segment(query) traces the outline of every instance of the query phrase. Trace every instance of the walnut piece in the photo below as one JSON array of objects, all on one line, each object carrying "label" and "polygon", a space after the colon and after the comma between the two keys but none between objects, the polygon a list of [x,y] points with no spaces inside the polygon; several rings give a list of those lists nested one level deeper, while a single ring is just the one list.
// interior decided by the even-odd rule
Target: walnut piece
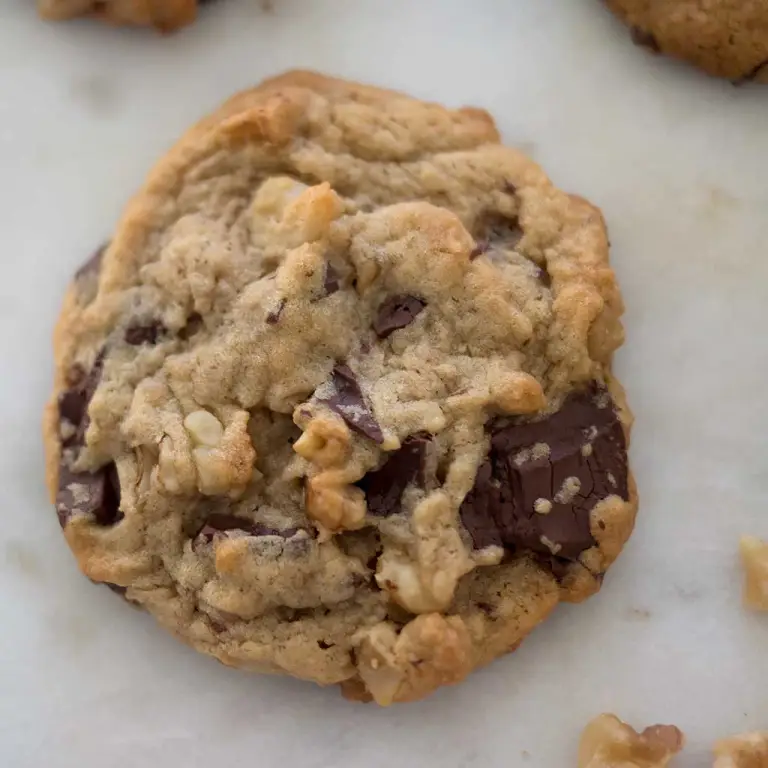
[{"label": "walnut piece", "polygon": [[[417,700],[439,686],[458,683],[465,678],[472,668],[471,638],[461,618],[429,613],[415,618],[399,631],[391,622],[383,622],[359,633],[356,639],[356,656],[359,676],[368,692],[379,705],[387,706],[395,702]],[[346,689],[346,695],[361,698],[360,687]]]},{"label": "walnut piece", "polygon": [[753,732],[739,735],[717,741],[713,748],[715,759],[713,768],[768,768],[768,732]]},{"label": "walnut piece", "polygon": [[310,518],[327,531],[334,532],[345,530],[354,530],[362,527],[367,510],[365,495],[361,489],[347,483],[346,474],[339,470],[328,470],[313,476],[307,481],[306,509]]},{"label": "walnut piece", "polygon": [[759,611],[768,611],[768,544],[753,536],[742,536],[740,542],[740,552],[745,574],[743,594],[744,603],[748,608]]},{"label": "walnut piece", "polygon": [[293,444],[293,450],[302,457],[319,466],[325,468],[343,464],[348,455],[351,441],[350,431],[341,419],[332,418],[325,416],[317,416],[310,421],[300,438]]},{"label": "walnut piece", "polygon": [[685,741],[683,733],[675,726],[667,725],[652,725],[639,733],[615,716],[610,714],[603,714],[591,721],[583,731],[579,747],[578,760],[578,768],[665,768],[673,756],[681,750]]}]

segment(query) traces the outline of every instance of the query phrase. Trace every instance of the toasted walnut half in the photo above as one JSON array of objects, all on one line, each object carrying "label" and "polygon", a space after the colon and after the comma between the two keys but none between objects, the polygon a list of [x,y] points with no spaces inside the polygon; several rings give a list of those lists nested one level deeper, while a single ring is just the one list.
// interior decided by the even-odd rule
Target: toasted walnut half
[{"label": "toasted walnut half", "polygon": [[652,725],[639,733],[615,716],[610,714],[603,714],[591,721],[582,733],[578,756],[578,768],[665,768],[672,757],[682,749],[685,740],[682,732],[673,725]]}]

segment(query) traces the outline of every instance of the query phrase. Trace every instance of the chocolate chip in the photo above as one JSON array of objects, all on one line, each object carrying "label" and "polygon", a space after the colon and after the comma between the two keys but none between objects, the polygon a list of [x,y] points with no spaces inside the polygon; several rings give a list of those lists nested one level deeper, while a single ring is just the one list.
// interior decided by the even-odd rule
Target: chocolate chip
[{"label": "chocolate chip", "polygon": [[516,217],[509,218],[497,213],[493,213],[486,216],[478,221],[475,227],[475,233],[476,241],[484,241],[487,245],[486,250],[494,247],[501,248],[514,249],[523,237],[524,233]]},{"label": "chocolate chip", "polygon": [[523,423],[497,422],[491,426],[491,448],[487,459],[479,468],[474,486],[461,505],[460,515],[477,548],[498,544],[513,550],[524,549],[566,560],[575,560],[581,552],[595,544],[590,528],[590,512],[598,502],[614,494],[628,501],[628,472],[625,435],[607,392],[595,386],[569,397],[558,412],[540,421]]},{"label": "chocolate chip", "polygon": [[286,299],[282,298],[279,302],[277,306],[267,314],[266,319],[266,323],[270,325],[274,325],[278,323],[281,316],[286,305]]},{"label": "chocolate chip", "polygon": [[158,338],[166,333],[166,328],[160,321],[154,320],[146,323],[135,323],[130,325],[126,330],[124,336],[125,342],[133,346],[137,346],[145,344],[153,345],[157,343]]},{"label": "chocolate chip", "polygon": [[62,463],[59,473],[59,486],[56,501],[56,510],[62,529],[74,515],[88,515],[94,518],[99,525],[106,526],[113,525],[124,518],[119,510],[120,500],[119,481],[114,463],[94,472],[74,472]]},{"label": "chocolate chip", "polygon": [[509,181],[504,181],[504,189],[508,194],[515,195],[517,192],[517,186],[513,183]]},{"label": "chocolate chip", "polygon": [[389,455],[383,466],[377,470],[367,473],[357,484],[366,494],[368,512],[372,515],[382,517],[398,513],[402,510],[401,498],[406,488],[412,484],[422,488],[425,486],[425,466],[427,446],[431,439],[428,435],[420,433],[407,438],[403,442],[401,448]]},{"label": "chocolate chip", "polygon": [[637,26],[633,26],[630,31],[630,35],[633,42],[637,46],[645,48],[655,53],[659,53],[661,50],[660,46],[655,36],[650,32]]},{"label": "chocolate chip", "polygon": [[414,296],[408,295],[396,295],[388,298],[380,305],[377,316],[373,323],[373,329],[379,338],[386,338],[396,330],[407,326],[422,312],[426,305],[424,301]]},{"label": "chocolate chip", "polygon": [[204,541],[209,542],[213,539],[215,535],[232,531],[238,531],[254,537],[271,536],[278,536],[284,538],[289,538],[298,532],[299,528],[291,528],[282,530],[274,529],[244,517],[225,513],[214,513],[207,518],[196,536],[201,537]]},{"label": "chocolate chip", "polygon": [[330,409],[342,417],[349,427],[379,444],[383,442],[384,438],[382,431],[363,395],[358,382],[353,372],[348,366],[341,364],[335,367],[332,374],[332,379],[336,392],[325,401]]},{"label": "chocolate chip", "polygon": [[110,243],[105,243],[75,272],[75,279],[79,280],[84,278],[98,275],[100,271],[103,257],[109,244]]},{"label": "chocolate chip", "polygon": [[323,283],[324,297],[330,296],[340,289],[340,275],[330,262],[326,262]]}]

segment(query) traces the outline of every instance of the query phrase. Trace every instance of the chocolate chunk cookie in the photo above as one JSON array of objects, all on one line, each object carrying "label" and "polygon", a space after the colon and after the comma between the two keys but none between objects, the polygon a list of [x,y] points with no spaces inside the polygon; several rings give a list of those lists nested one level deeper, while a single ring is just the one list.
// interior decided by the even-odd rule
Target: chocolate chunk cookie
[{"label": "chocolate chunk cookie", "polygon": [[229,665],[340,685],[347,696],[386,704],[420,698],[512,649],[563,600],[579,601],[594,593],[632,530],[638,499],[626,459],[630,414],[610,363],[622,339],[622,301],[608,259],[608,240],[600,212],[585,201],[557,190],[538,167],[515,150],[502,147],[491,116],[478,109],[449,110],[390,92],[297,71],[238,95],[187,133],[160,163],[128,207],[110,243],[85,262],[67,294],[55,338],[56,384],[46,419],[48,480],[65,537],[88,578],[112,585],[178,636]]},{"label": "chocolate chunk cookie", "polygon": [[738,83],[748,81],[768,82],[768,3],[761,0],[605,0],[608,6],[630,26],[633,39],[638,44],[655,52],[660,52],[691,62],[712,75],[728,78]]},{"label": "chocolate chunk cookie", "polygon": [[163,32],[170,32],[193,22],[196,17],[198,5],[204,5],[209,0],[38,0],[38,9],[42,17],[51,20],[61,20],[78,16],[89,15],[114,24],[152,26]]}]

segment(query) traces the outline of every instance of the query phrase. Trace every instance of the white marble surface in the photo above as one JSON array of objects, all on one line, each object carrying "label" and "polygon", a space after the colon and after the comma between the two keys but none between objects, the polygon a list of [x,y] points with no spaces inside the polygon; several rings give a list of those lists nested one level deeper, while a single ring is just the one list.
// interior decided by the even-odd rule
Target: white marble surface
[{"label": "white marble surface", "polygon": [[[0,421],[3,437],[0,443],[0,764],[8,768],[278,766],[373,768],[388,766],[521,766],[563,768],[573,765],[578,732],[589,717],[610,709],[638,724],[671,721],[688,731],[691,746],[680,768],[703,765],[710,740],[736,730],[768,726],[768,617],[749,616],[740,609],[736,540],[742,530],[768,536],[768,343],[768,87],[734,88],[635,49],[617,24],[592,0],[375,1],[277,0],[270,14],[255,0],[221,0],[198,25],[172,38],[104,29],[86,22],[52,27],[35,20],[32,0],[3,0],[0,12]],[[187,124],[235,90],[297,65],[403,89],[454,105],[473,103],[492,110],[507,140],[528,149],[562,187],[587,195],[604,209],[611,229],[614,261],[626,297],[628,342],[616,361],[638,416],[632,454],[643,500],[636,534],[598,597],[581,606],[562,609],[512,656],[422,703],[383,710],[345,703],[334,690],[234,673],[176,643],[144,617],[78,575],[43,489],[39,415],[50,381],[49,335],[64,286],[75,266],[105,237],[150,164]]]}]

